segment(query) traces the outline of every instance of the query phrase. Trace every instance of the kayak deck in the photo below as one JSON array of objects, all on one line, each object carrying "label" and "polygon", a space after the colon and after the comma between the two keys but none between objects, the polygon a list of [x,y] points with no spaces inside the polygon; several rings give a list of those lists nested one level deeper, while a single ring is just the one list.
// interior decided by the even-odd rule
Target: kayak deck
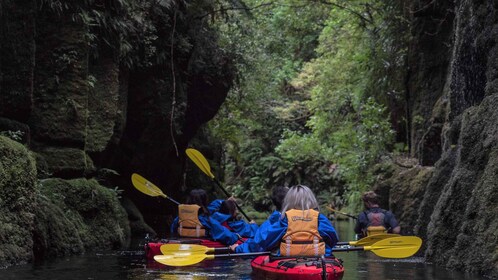
[{"label": "kayak deck", "polygon": [[325,271],[324,271],[321,259],[314,257],[306,258],[302,257],[298,258],[288,258],[265,256],[257,256],[251,263],[253,272],[258,279],[277,279],[300,280],[320,280],[324,279],[331,280],[337,280],[342,279],[344,272],[344,268],[341,261],[334,257],[328,257],[324,259],[325,265]]}]

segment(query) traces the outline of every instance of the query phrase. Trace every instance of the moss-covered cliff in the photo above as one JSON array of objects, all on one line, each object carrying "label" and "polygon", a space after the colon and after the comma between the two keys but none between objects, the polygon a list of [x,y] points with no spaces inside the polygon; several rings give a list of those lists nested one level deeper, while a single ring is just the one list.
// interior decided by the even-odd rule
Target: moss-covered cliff
[{"label": "moss-covered cliff", "polygon": [[36,259],[82,253],[97,248],[120,248],[128,244],[130,236],[129,222],[125,211],[121,206],[116,191],[102,186],[96,180],[78,179],[71,180],[57,179],[37,180],[35,161],[31,152],[21,144],[0,135],[0,214],[0,267],[19,263],[30,262]]},{"label": "moss-covered cliff", "polygon": [[[25,145],[0,137],[2,176],[0,183],[0,266],[50,257],[79,253],[96,248],[116,248],[127,244],[131,232],[140,236],[158,231],[163,236],[176,209],[166,201],[145,196],[131,187],[130,174],[137,172],[164,188],[164,192],[179,200],[192,181],[201,182],[193,176],[186,176],[184,150],[203,124],[213,117],[224,100],[232,83],[234,71],[228,54],[218,47],[216,35],[210,28],[204,13],[215,8],[213,1],[198,1],[188,4],[184,1],[49,1],[39,0],[17,1],[5,0],[0,6],[0,133],[21,142]],[[124,198],[121,206],[118,194]]]},{"label": "moss-covered cliff", "polygon": [[407,75],[412,147],[411,154],[420,163],[397,170],[379,183],[378,188],[390,197],[390,207],[400,216],[405,231],[422,236],[425,242],[422,253],[429,261],[452,268],[475,272],[498,279],[498,239],[496,234],[498,206],[496,199],[498,191],[498,156],[498,114],[496,109],[498,105],[498,53],[497,41],[498,29],[497,4],[492,1],[466,1],[442,2],[424,1],[414,5],[412,42],[408,60],[410,67]]}]

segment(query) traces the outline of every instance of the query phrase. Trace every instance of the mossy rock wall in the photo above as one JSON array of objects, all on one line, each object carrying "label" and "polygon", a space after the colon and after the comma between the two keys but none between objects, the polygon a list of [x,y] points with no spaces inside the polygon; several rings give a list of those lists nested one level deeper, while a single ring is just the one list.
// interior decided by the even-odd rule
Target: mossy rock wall
[{"label": "mossy rock wall", "polygon": [[391,161],[387,161],[377,166],[374,171],[377,176],[377,181],[373,187],[374,191],[379,194],[381,199],[380,204],[382,208],[388,209],[394,213],[401,227],[401,233],[405,235],[413,235],[416,230],[419,215],[416,210],[422,202],[428,183],[433,176],[434,167],[426,167],[415,164],[418,160],[414,158],[400,158],[395,158]]},{"label": "mossy rock wall", "polygon": [[[427,260],[439,265],[498,278],[498,238],[496,232],[498,225],[497,213],[498,175],[498,82],[498,7],[496,1],[437,1],[426,4],[413,2],[420,7],[413,15],[415,24],[410,67],[412,72],[408,82],[409,91],[411,100],[409,106],[412,113],[412,139],[418,150],[412,152],[422,165],[435,166],[426,186],[418,210],[418,217],[413,231],[425,240],[423,251]],[[406,197],[413,190],[406,188]]]},{"label": "mossy rock wall", "polygon": [[[27,211],[37,219],[27,224],[24,237],[33,235],[34,240],[11,242],[14,247],[27,241],[26,254],[9,256],[9,263],[15,263],[32,260],[33,251],[37,259],[84,252],[92,248],[120,247],[129,236],[128,221],[112,190],[118,185],[127,199],[124,204],[134,233],[140,235],[157,232],[164,236],[169,232],[169,225],[177,210],[176,205],[163,200],[139,195],[130,182],[131,173],[140,173],[161,187],[165,193],[180,201],[198,180],[210,180],[196,169],[190,168],[188,176],[185,151],[194,137],[205,134],[199,129],[215,115],[228,94],[235,73],[229,54],[217,45],[218,39],[207,18],[201,17],[208,6],[213,7],[214,2],[203,1],[185,5],[179,2],[165,5],[141,1],[124,5],[111,5],[81,1],[58,1],[46,2],[5,0],[0,7],[0,135],[9,135],[25,144],[35,157],[39,184],[34,180],[24,191],[32,193],[37,205],[36,211]],[[104,169],[111,170],[120,177],[108,183],[92,180]],[[12,230],[6,227],[0,230]]]},{"label": "mossy rock wall", "polygon": [[121,206],[115,190],[101,186],[96,180],[78,179],[71,180],[53,179],[46,179],[39,182],[39,193],[40,206],[37,210],[35,233],[35,258],[41,258],[81,253],[89,249],[100,248],[109,248],[118,249],[127,245],[130,237],[130,229],[126,212]]},{"label": "mossy rock wall", "polygon": [[36,194],[36,168],[34,158],[26,148],[19,143],[2,136],[0,136],[0,267],[30,261],[32,257],[33,242],[31,236],[34,226],[34,218],[37,207]]}]

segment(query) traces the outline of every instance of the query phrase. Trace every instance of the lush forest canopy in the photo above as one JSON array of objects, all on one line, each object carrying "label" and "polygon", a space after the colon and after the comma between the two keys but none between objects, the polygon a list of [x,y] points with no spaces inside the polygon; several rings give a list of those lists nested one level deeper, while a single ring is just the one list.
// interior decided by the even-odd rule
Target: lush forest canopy
[{"label": "lush forest canopy", "polygon": [[270,1],[248,0],[243,9],[235,9],[233,3],[224,8],[224,20],[213,23],[220,32],[220,44],[232,52],[238,67],[238,81],[215,120],[209,123],[209,129],[218,140],[224,143],[224,167],[226,183],[236,195],[261,210],[270,207],[269,192],[274,185],[306,184],[316,191],[322,205],[347,206],[352,211],[359,210],[359,193],[368,189],[373,182],[372,167],[393,150],[400,152],[406,149],[405,136],[394,133],[394,126],[406,126],[403,116],[393,120],[388,112],[402,106],[404,97],[402,87],[405,45],[404,36],[405,22],[401,15],[404,8],[388,1],[306,1],[288,0]]}]

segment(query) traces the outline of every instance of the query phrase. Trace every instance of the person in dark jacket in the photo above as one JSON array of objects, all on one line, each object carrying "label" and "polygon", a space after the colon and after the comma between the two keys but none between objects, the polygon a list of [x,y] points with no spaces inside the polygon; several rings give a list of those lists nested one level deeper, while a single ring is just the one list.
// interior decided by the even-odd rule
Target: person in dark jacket
[{"label": "person in dark jacket", "polygon": [[258,245],[262,239],[266,238],[269,227],[273,224],[279,221],[282,214],[281,212],[284,199],[289,189],[288,187],[281,186],[277,186],[272,189],[271,199],[275,207],[275,209],[270,215],[266,221],[261,224],[256,232],[253,237],[248,239],[242,244],[240,244],[241,247],[237,250],[240,252],[256,252],[263,251]]},{"label": "person in dark jacket", "polygon": [[392,233],[399,234],[401,229],[394,215],[391,211],[386,210],[379,207],[379,196],[375,192],[371,191],[366,191],[362,196],[363,203],[366,210],[359,214],[354,230],[358,234],[360,238],[375,234],[384,233]]}]

